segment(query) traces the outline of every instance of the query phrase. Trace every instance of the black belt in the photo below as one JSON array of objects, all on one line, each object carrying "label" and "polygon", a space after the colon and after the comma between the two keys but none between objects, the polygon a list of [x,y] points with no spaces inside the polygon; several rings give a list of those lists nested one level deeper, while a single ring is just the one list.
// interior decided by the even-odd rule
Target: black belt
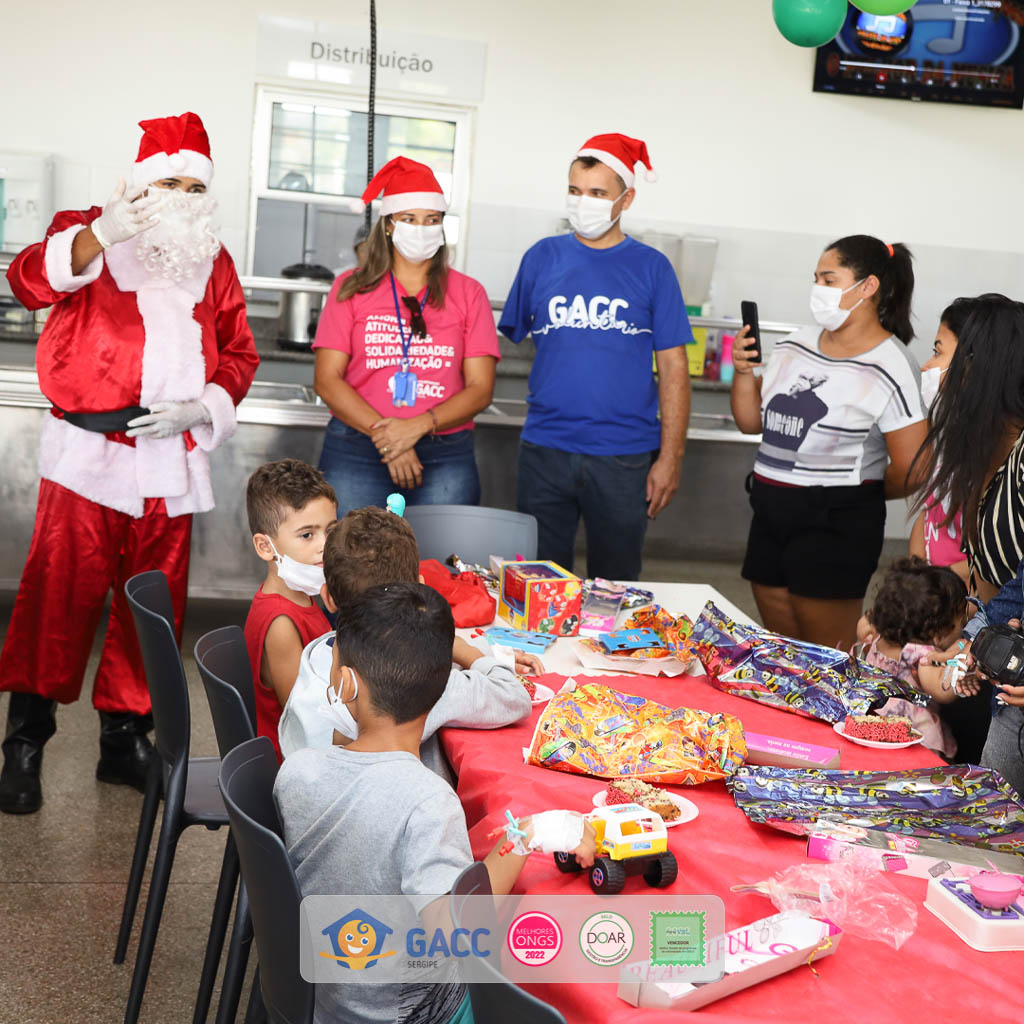
[{"label": "black belt", "polygon": [[149,414],[150,409],[139,406],[135,406],[122,409],[104,412],[88,413],[76,413],[66,412],[54,407],[64,420],[75,426],[88,431],[106,434],[122,432],[128,430],[128,422],[140,416]]}]

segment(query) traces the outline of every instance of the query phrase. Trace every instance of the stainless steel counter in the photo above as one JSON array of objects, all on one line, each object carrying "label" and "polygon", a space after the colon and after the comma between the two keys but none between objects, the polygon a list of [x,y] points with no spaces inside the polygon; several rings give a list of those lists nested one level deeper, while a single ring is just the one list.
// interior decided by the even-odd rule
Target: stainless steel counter
[{"label": "stainless steel counter", "polygon": [[[260,564],[252,551],[244,505],[245,484],[252,471],[264,461],[295,456],[316,465],[329,412],[307,384],[257,380],[238,410],[239,429],[230,443],[210,454],[217,509],[195,518],[190,593],[196,596],[247,598],[260,580]],[[752,465],[757,438],[740,434],[733,425],[724,393],[696,393],[682,487],[673,505],[649,528],[647,553],[661,557],[735,558],[744,547],[749,515],[742,481]],[[0,456],[4,470],[0,491],[6,526],[0,537],[0,589],[16,589],[31,537],[38,483],[37,456],[39,430],[49,404],[41,393],[31,364],[32,346],[10,340],[9,331],[0,351],[4,359],[14,350],[19,365],[0,366]],[[477,459],[481,474],[484,505],[514,508],[516,452],[526,409],[523,397],[498,397],[476,421]],[[525,380],[519,378],[517,391],[525,395]]]}]

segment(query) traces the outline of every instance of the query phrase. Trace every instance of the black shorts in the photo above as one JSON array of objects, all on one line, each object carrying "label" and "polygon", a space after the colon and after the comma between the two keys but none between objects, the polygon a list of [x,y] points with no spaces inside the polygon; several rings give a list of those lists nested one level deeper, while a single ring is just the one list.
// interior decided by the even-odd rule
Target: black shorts
[{"label": "black shorts", "polygon": [[782,587],[799,596],[822,599],[862,599],[877,565],[883,545],[886,508],[882,482],[876,482],[853,486],[823,487],[780,487],[753,477],[749,500],[754,513],[741,575],[750,582],[771,587]]}]

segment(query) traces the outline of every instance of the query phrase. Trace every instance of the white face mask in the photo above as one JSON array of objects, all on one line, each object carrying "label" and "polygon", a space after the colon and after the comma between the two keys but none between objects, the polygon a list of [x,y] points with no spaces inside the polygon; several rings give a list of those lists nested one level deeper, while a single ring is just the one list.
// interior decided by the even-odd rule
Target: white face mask
[{"label": "white face mask", "polygon": [[614,200],[608,200],[590,196],[569,194],[566,200],[567,215],[570,225],[575,233],[586,239],[595,239],[607,233],[621,216],[621,208],[618,215],[612,218],[611,214],[614,203],[620,199],[621,195]]},{"label": "white face mask", "polygon": [[324,571],[322,566],[302,563],[286,555],[281,555],[271,541],[271,547],[279,576],[286,586],[310,596],[317,596],[320,592],[325,583]]},{"label": "white face mask", "polygon": [[810,311],[815,321],[825,330],[834,331],[838,329],[845,323],[849,316],[864,300],[863,298],[852,307],[848,309],[841,308],[840,304],[843,295],[862,284],[863,280],[855,283],[845,290],[840,288],[816,284],[812,285],[810,296]]},{"label": "white face mask", "polygon": [[318,708],[319,714],[328,719],[335,729],[351,740],[357,739],[359,734],[358,725],[347,705],[356,699],[359,690],[358,679],[354,672],[351,672],[354,690],[352,697],[347,702],[342,699],[339,692],[332,685],[327,688],[327,704],[321,704]]},{"label": "white face mask", "polygon": [[399,221],[394,224],[392,239],[394,245],[406,260],[412,263],[422,263],[432,258],[444,243],[443,224],[420,225]]},{"label": "white face mask", "polygon": [[936,400],[941,384],[941,379],[947,368],[933,367],[921,372],[921,393],[926,409],[930,409]]}]

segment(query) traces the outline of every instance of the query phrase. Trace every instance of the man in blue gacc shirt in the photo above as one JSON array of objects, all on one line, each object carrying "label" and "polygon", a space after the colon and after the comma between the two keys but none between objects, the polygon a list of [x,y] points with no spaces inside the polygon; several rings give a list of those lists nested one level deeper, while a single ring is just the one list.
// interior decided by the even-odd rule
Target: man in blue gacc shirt
[{"label": "man in blue gacc shirt", "polygon": [[[517,507],[538,519],[538,555],[572,570],[577,526],[582,514],[587,539],[587,576],[635,581],[639,576],[646,524],[668,505],[678,487],[690,407],[690,386],[685,346],[693,340],[676,274],[665,255],[624,235],[618,219],[633,202],[634,165],[643,161],[652,176],[645,143],[614,134],[591,137],[570,165],[567,212],[574,233],[542,239],[525,253],[502,314],[498,329],[515,343],[532,334],[537,352],[529,379],[528,410],[519,454]],[[652,354],[657,366],[657,379],[652,371]]]}]

